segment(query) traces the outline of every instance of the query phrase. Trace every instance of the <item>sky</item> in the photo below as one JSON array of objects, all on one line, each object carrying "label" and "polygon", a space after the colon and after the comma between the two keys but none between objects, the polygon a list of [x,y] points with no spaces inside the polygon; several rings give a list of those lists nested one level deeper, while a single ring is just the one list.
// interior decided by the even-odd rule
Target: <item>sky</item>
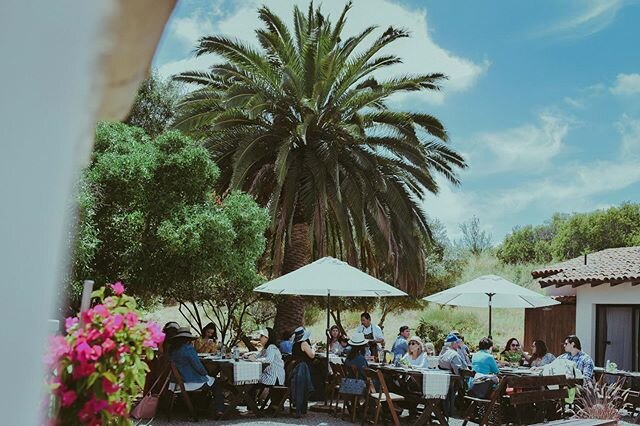
[{"label": "sky", "polygon": [[[382,31],[390,25],[410,30],[411,38],[394,43],[393,53],[403,58],[403,63],[389,69],[388,75],[441,72],[449,76],[440,92],[412,94],[392,99],[391,107],[431,113],[442,120],[449,133],[451,146],[464,155],[469,167],[459,173],[461,184],[456,187],[441,179],[439,194],[426,196],[424,210],[445,225],[451,239],[460,238],[460,224],[476,216],[496,245],[516,226],[545,223],[554,212],[567,213],[591,211],[629,202],[640,202],[640,36],[640,0],[539,0],[519,3],[509,0],[478,1],[394,0],[355,0],[344,31],[348,36],[370,25],[379,25]],[[256,9],[264,3],[289,23],[294,3],[306,10],[307,0],[180,0],[163,36],[153,65],[164,78],[185,70],[202,70],[216,60],[209,57],[193,58],[194,43],[203,35],[220,34],[254,42],[253,32],[259,25]],[[341,0],[317,2],[325,13],[337,18],[345,3]]]}]

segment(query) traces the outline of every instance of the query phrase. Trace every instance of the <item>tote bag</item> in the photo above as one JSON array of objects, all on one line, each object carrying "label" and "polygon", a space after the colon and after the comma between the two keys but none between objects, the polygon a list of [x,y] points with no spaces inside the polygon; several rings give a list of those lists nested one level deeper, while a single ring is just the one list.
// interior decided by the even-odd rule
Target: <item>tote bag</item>
[{"label": "tote bag", "polygon": [[339,393],[343,394],[352,395],[356,395],[360,396],[365,393],[366,385],[366,381],[362,379],[350,378],[342,378],[340,385]]},{"label": "tote bag", "polygon": [[149,389],[147,393],[134,408],[131,412],[131,416],[136,419],[149,419],[155,417],[159,402],[160,396],[164,390],[170,378],[170,372],[166,368],[166,378],[160,387],[156,389],[157,385],[164,374],[159,375],[157,379]]}]

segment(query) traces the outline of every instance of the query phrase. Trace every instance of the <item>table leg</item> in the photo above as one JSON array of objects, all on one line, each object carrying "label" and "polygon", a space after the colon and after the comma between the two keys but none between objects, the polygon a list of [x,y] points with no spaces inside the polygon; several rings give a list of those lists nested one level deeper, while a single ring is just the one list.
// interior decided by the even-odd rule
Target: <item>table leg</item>
[{"label": "table leg", "polygon": [[440,407],[440,400],[424,400],[424,410],[421,416],[419,417],[414,425],[417,426],[421,426],[431,424],[431,417],[433,413],[436,417],[440,425],[449,425]]}]

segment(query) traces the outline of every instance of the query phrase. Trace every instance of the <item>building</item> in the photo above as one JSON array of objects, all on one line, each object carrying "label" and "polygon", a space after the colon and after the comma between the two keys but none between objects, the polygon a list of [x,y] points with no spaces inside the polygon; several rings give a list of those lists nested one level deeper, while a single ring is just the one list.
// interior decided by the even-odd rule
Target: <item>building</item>
[{"label": "building", "polygon": [[558,354],[564,337],[569,334],[576,334],[581,339],[583,350],[592,355],[597,366],[604,366],[607,360],[616,363],[619,369],[640,371],[640,246],[607,249],[533,271],[532,276],[536,278],[548,296],[556,298],[563,304],[548,308],[528,309],[525,314],[525,342],[539,338],[545,340],[551,352]]}]

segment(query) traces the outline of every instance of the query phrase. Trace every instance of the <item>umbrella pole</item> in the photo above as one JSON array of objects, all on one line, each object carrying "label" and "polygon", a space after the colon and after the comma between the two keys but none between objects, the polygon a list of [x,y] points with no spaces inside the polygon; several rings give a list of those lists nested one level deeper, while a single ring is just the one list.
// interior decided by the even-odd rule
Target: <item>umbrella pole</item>
[{"label": "umbrella pole", "polygon": [[327,340],[326,349],[326,357],[327,363],[326,368],[327,379],[325,383],[325,406],[327,405],[329,388],[329,373],[330,365],[329,356],[330,334],[330,291],[328,291],[327,298],[327,313],[326,332],[325,332]]},{"label": "umbrella pole", "polygon": [[491,339],[492,339],[492,296],[496,294],[494,293],[487,293],[487,294],[489,298],[489,331],[488,338]]}]

